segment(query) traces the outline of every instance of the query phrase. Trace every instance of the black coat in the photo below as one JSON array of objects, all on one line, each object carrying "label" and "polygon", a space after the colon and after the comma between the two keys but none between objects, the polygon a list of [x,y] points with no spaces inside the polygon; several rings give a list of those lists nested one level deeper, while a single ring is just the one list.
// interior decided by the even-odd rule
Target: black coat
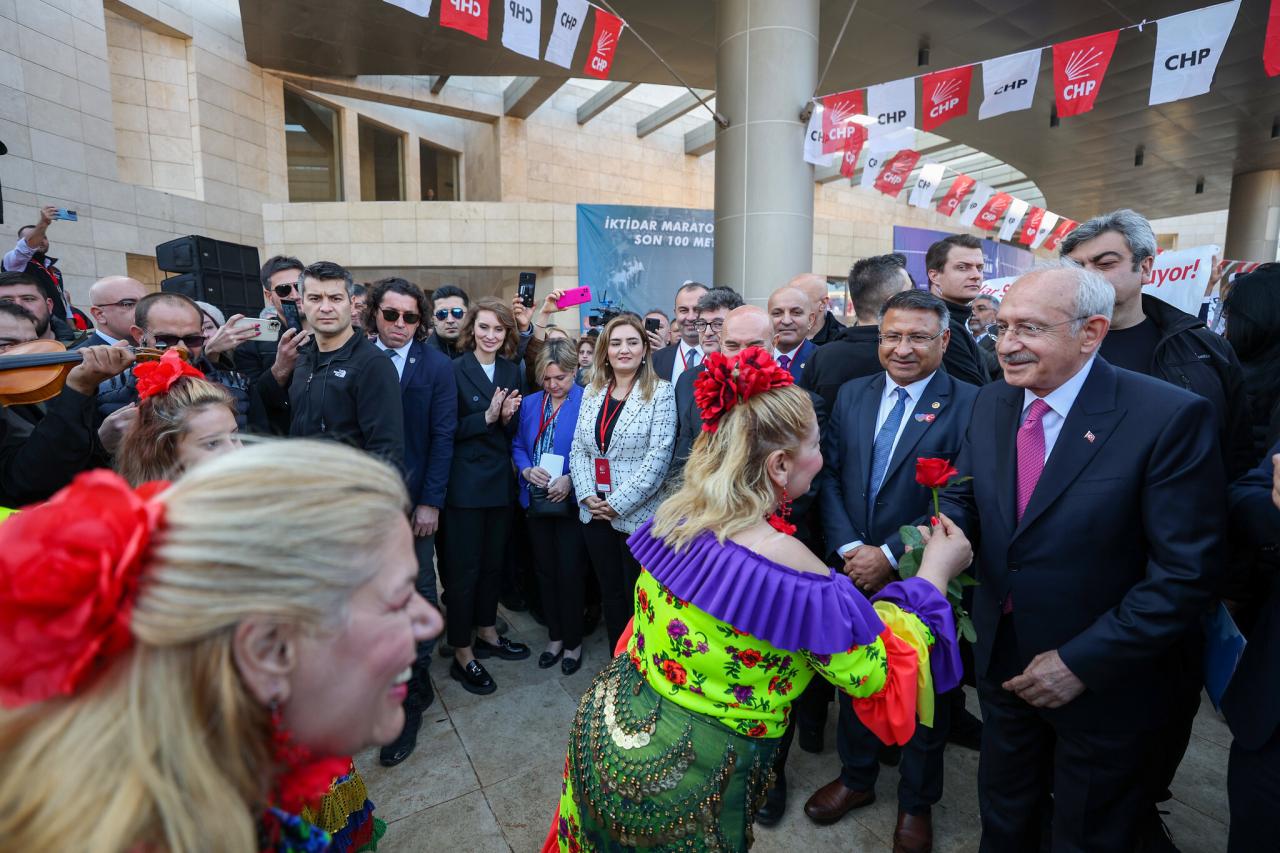
[{"label": "black coat", "polygon": [[458,399],[455,373],[449,359],[423,342],[414,341],[407,352],[407,361],[400,378],[403,412],[406,481],[411,503],[440,508],[444,505],[458,423],[457,411]]},{"label": "black coat", "polygon": [[28,411],[21,414],[12,407],[0,412],[0,507],[12,508],[47,499],[70,482],[79,472],[109,464],[107,457],[98,440],[95,398],[65,387],[57,396],[42,404],[25,407]]},{"label": "black coat", "polygon": [[952,377],[976,386],[983,386],[993,378],[988,370],[988,357],[979,347],[967,325],[971,312],[968,306],[947,301],[946,306],[950,314],[950,341],[943,359],[943,366]]},{"label": "black coat", "polygon": [[847,382],[853,379],[872,375],[883,370],[878,357],[878,327],[869,325],[846,327],[839,338],[819,348],[809,359],[799,385],[822,398],[829,412],[834,407],[839,390]]},{"label": "black coat", "polygon": [[[203,372],[207,380],[222,386],[231,396],[235,404],[237,425],[242,429],[251,426],[256,428],[266,421],[265,413],[261,411],[262,403],[258,396],[252,393],[249,379],[237,371],[217,369],[204,358],[195,360],[194,366]],[[97,399],[99,415],[103,418],[124,407],[138,401],[135,377],[132,368],[124,373],[109,379],[99,385]]]},{"label": "black coat", "polygon": [[811,339],[814,344],[820,346],[830,343],[836,340],[840,339],[842,333],[846,327],[838,320],[832,312],[826,311],[824,317],[824,321],[823,325],[820,329]]},{"label": "black coat", "polygon": [[459,358],[464,352],[459,350],[433,331],[426,341],[426,345],[446,356],[451,360]]},{"label": "black coat", "polygon": [[702,363],[689,370],[683,371],[676,384],[674,390],[677,415],[677,432],[671,468],[671,475],[681,472],[690,454],[692,445],[701,431],[702,423],[700,410],[696,404],[694,397],[694,380],[706,370]]},{"label": "black coat", "polygon": [[496,389],[518,390],[521,383],[520,371],[516,364],[499,356],[495,363],[494,382],[490,381],[473,352],[466,351],[452,363],[457,387],[457,407],[458,429],[455,439],[446,500],[447,505],[460,508],[486,508],[507,506],[516,499],[516,485],[513,472],[511,446],[519,424],[518,415],[505,425],[498,419],[492,424],[486,423],[485,415]]}]

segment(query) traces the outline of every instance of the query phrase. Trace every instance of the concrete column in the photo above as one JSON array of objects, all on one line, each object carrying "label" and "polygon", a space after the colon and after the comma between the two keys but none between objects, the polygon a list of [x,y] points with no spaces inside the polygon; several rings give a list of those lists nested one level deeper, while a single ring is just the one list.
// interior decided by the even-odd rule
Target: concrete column
[{"label": "concrete column", "polygon": [[716,109],[729,120],[729,128],[717,128],[715,156],[715,283],[740,289],[750,303],[763,304],[771,291],[785,284],[793,275],[808,271],[812,263],[814,171],[802,158],[804,126],[798,116],[815,87],[818,67],[819,0],[717,0]]},{"label": "concrete column", "polygon": [[1224,254],[1228,259],[1248,261],[1280,261],[1280,170],[1267,170],[1235,175],[1232,181]]},{"label": "concrete column", "polygon": [[339,111],[340,137],[340,158],[342,170],[342,200],[349,202],[361,202],[361,177],[358,122],[358,113],[354,110],[342,107]]},{"label": "concrete column", "polygon": [[421,201],[422,195],[420,161],[420,145],[419,138],[413,133],[402,135],[402,167],[404,171],[404,201]]}]

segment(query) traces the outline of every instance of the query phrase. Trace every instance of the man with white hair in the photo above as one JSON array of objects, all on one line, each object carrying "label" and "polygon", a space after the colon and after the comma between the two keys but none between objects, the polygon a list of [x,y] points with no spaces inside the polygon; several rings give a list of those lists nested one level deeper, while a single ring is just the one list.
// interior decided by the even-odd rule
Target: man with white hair
[{"label": "man with white hair", "polygon": [[1072,264],[1034,270],[1015,281],[998,310],[995,336],[1005,378],[982,387],[955,468],[971,478],[945,492],[941,508],[973,541],[981,584],[974,589],[975,666],[984,727],[978,780],[984,852],[1040,850],[1043,828],[1051,821],[1053,850],[1136,851],[1151,802],[1147,768],[1162,744],[1160,731],[1179,688],[1176,675],[1185,664],[1178,643],[1209,605],[1224,569],[1226,482],[1212,405],[1202,397],[1165,382],[1113,366],[1097,354],[1109,330],[1116,292],[1100,275]]},{"label": "man with white hair", "polygon": [[806,337],[813,343],[820,346],[840,337],[844,327],[830,310],[831,302],[827,278],[815,273],[805,273],[795,277],[788,282],[788,286],[797,287],[805,293],[815,308],[818,319]]}]

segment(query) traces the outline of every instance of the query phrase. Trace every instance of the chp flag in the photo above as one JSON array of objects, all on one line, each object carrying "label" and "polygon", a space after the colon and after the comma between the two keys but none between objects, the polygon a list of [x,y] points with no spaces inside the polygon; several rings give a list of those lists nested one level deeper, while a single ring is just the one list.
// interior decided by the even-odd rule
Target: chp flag
[{"label": "chp flag", "polygon": [[385,2],[403,9],[420,17],[429,17],[432,3],[431,0],[385,0]]},{"label": "chp flag", "polygon": [[904,188],[908,177],[922,156],[918,151],[905,149],[898,152],[886,162],[874,183],[875,189],[892,198],[896,199]]},{"label": "chp flag", "polygon": [[1240,0],[1228,2],[1164,18],[1157,21],[1157,38],[1149,101],[1149,105],[1157,105],[1207,93],[1240,8]]},{"label": "chp flag", "polygon": [[1014,199],[1010,194],[1003,192],[995,192],[978,213],[974,223],[978,227],[984,230],[992,231],[1002,222]]},{"label": "chp flag", "polygon": [[1054,231],[1060,219],[1059,215],[1046,210],[1036,230],[1034,238],[1029,247],[1034,250],[1040,249]]},{"label": "chp flag", "polygon": [[588,12],[588,0],[558,0],[552,31],[544,56],[545,60],[567,69],[571,66],[574,52]]},{"label": "chp flag", "polygon": [[1011,241],[1017,231],[1018,226],[1030,206],[1027,202],[1014,198],[1010,204],[1002,222],[1001,228],[998,236],[1001,241]]},{"label": "chp flag", "polygon": [[1079,223],[1074,220],[1064,217],[1059,221],[1057,225],[1049,235],[1042,245],[1045,250],[1051,252],[1056,251],[1059,244],[1067,235],[1077,227]]},{"label": "chp flag", "polygon": [[1271,0],[1270,8],[1265,36],[1263,55],[1265,72],[1269,76],[1275,76],[1280,75],[1280,0]]},{"label": "chp flag", "polygon": [[841,156],[840,173],[844,178],[852,179],[859,157],[865,141],[865,133],[854,135],[850,135],[846,141],[844,149]]},{"label": "chp flag", "polygon": [[1041,60],[1042,48],[1031,50],[982,62],[982,72],[984,96],[979,111],[979,120],[985,120],[1011,112],[1029,109],[1032,104]]},{"label": "chp flag", "polygon": [[831,159],[830,154],[824,153],[825,141],[823,128],[825,111],[820,102],[814,102],[806,130],[804,145],[804,158],[807,163],[816,166],[829,166]]},{"label": "chp flag", "polygon": [[915,111],[915,78],[906,78],[895,81],[868,87],[866,96],[867,112],[874,121],[869,127],[869,137],[872,149],[879,152],[896,151],[914,145]]},{"label": "chp flag", "polygon": [[969,107],[969,99],[974,66],[970,65],[927,74],[922,77],[922,107],[924,114],[922,121],[922,130],[931,131],[952,119],[967,114]]},{"label": "chp flag", "polygon": [[987,204],[995,193],[994,189],[988,185],[981,183],[976,183],[973,194],[964,205],[961,214],[960,223],[965,227],[972,227],[980,211],[984,209]]},{"label": "chp flag", "polygon": [[1100,90],[1102,81],[1115,50],[1119,29],[1053,45],[1055,98],[1059,117],[1076,116],[1092,110]]},{"label": "chp flag", "polygon": [[541,0],[506,0],[506,11],[502,35],[502,45],[508,49],[535,60],[539,59],[539,42],[541,30]]},{"label": "chp flag", "polygon": [[965,174],[959,174],[953,181],[947,192],[940,201],[936,208],[937,212],[947,217],[952,216],[961,205],[963,200],[976,184],[976,180]]},{"label": "chp flag", "polygon": [[867,129],[856,120],[866,118],[866,90],[859,89],[825,96],[821,99],[822,143],[822,153],[829,154],[847,150],[849,146],[845,143],[852,142],[859,148],[867,135]]},{"label": "chp flag", "polygon": [[595,30],[592,38],[591,49],[584,70],[586,75],[599,79],[607,79],[611,68],[623,24],[621,19],[596,7],[595,12]]},{"label": "chp flag", "polygon": [[885,162],[887,153],[868,147],[860,178],[860,187],[866,189],[876,189],[876,181]]},{"label": "chp flag", "polygon": [[918,174],[916,182],[908,201],[909,205],[923,209],[929,207],[934,193],[941,181],[945,168],[944,164],[935,162],[926,162]]},{"label": "chp flag", "polygon": [[490,0],[442,0],[440,15],[440,24],[445,27],[456,29],[482,40],[488,39],[489,5]]},{"label": "chp flag", "polygon": [[1019,242],[1026,246],[1030,246],[1034,243],[1041,223],[1046,212],[1046,209],[1036,206],[1032,206],[1019,232]]}]

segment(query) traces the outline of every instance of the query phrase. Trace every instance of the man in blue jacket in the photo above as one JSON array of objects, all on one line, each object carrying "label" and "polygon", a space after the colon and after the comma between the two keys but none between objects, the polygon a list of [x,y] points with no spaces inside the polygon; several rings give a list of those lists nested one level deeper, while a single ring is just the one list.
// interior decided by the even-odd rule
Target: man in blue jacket
[{"label": "man in blue jacket", "polygon": [[[391,360],[398,374],[403,408],[404,464],[406,483],[413,508],[411,518],[419,567],[417,590],[428,602],[437,603],[434,562],[434,542],[449,476],[457,419],[457,389],[450,358],[426,343],[432,305],[420,287],[401,278],[388,278],[376,282],[368,289],[363,328],[376,331],[374,345]],[[380,762],[385,766],[393,766],[405,760],[414,750],[423,712],[432,704],[434,697],[428,673],[434,641],[420,644],[405,700],[405,724],[400,737],[380,750]]]}]

